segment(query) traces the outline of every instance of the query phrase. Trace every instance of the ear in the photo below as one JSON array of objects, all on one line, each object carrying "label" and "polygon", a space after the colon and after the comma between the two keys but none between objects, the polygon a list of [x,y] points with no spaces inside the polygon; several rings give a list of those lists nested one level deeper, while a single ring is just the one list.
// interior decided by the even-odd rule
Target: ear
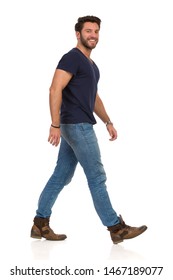
[{"label": "ear", "polygon": [[80,32],[78,30],[76,33],[76,38],[79,39],[80,39]]}]

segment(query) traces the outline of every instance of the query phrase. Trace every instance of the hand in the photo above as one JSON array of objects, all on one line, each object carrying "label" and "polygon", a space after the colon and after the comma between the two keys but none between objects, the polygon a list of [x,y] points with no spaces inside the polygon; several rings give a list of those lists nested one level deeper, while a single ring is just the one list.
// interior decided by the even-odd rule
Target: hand
[{"label": "hand", "polygon": [[112,124],[108,124],[107,127],[107,131],[108,129],[109,135],[112,137],[108,140],[112,141],[116,140],[118,136],[117,133],[117,132],[113,125]]},{"label": "hand", "polygon": [[54,146],[58,146],[59,142],[60,142],[60,138],[61,134],[60,128],[55,128],[51,126],[50,129],[49,133],[48,142]]}]

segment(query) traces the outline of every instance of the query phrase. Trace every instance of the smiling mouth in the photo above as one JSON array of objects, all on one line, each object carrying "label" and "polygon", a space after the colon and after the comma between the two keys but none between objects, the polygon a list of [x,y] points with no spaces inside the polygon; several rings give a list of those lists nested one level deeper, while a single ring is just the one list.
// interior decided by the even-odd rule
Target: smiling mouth
[{"label": "smiling mouth", "polygon": [[98,42],[94,39],[87,40],[90,42],[94,43]]}]

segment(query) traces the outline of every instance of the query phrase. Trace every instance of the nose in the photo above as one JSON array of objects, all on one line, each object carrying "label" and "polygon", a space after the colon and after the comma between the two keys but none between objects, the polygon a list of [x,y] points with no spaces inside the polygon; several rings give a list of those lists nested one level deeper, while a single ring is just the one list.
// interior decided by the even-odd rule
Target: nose
[{"label": "nose", "polygon": [[94,32],[93,32],[89,35],[91,35],[91,39],[97,39],[98,38],[98,34]]}]

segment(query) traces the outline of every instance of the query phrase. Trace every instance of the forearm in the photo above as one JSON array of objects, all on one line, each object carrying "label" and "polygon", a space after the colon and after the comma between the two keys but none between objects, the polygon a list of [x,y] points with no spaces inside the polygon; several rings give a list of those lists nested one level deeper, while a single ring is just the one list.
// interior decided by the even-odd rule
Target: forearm
[{"label": "forearm", "polygon": [[60,124],[60,110],[62,102],[62,92],[60,91],[55,90],[51,88],[50,89],[49,99],[50,111],[52,123],[55,126],[59,126]]},{"label": "forearm", "polygon": [[105,123],[109,121],[110,119],[107,113],[103,103],[101,99],[97,93],[95,104],[94,111],[97,116]]}]

